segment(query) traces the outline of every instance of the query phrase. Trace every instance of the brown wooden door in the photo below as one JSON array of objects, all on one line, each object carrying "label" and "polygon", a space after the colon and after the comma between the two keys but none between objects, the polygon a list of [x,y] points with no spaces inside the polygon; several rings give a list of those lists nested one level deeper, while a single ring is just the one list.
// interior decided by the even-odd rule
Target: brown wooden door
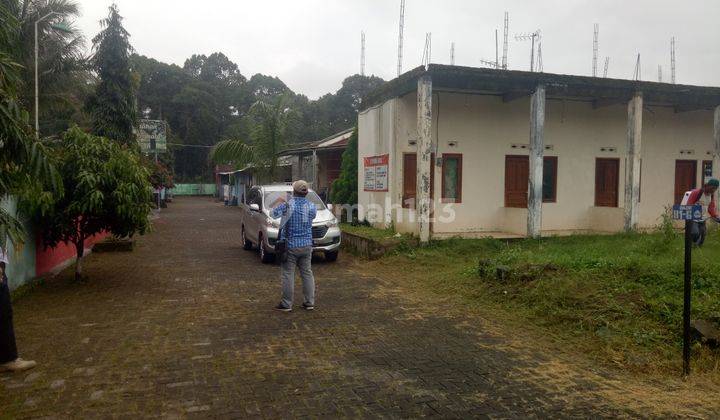
[{"label": "brown wooden door", "polygon": [[675,167],[675,179],[674,200],[674,204],[680,204],[685,192],[696,188],[697,182],[697,162],[694,160],[676,160]]},{"label": "brown wooden door", "polygon": [[[409,208],[415,208],[415,202],[417,191],[417,157],[416,153],[407,153],[403,155],[403,192],[402,207]],[[430,187],[430,198],[434,198],[434,180],[435,164],[434,153],[431,153],[431,167],[430,176],[431,174]]]},{"label": "brown wooden door", "polygon": [[505,207],[527,208],[528,190],[529,168],[529,160],[528,156],[506,156],[505,169]]},{"label": "brown wooden door", "polygon": [[595,201],[595,206],[604,207],[617,207],[619,194],[619,159],[615,158],[596,158]]}]

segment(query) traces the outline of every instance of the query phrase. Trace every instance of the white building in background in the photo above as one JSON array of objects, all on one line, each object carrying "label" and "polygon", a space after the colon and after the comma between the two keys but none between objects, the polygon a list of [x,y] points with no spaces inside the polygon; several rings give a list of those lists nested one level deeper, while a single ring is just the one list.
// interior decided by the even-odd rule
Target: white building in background
[{"label": "white building in background", "polygon": [[[696,187],[720,168],[720,88],[465,67],[432,65],[426,70],[423,66],[390,81],[367,98],[358,120],[359,207],[375,225],[394,225],[399,232],[411,232],[425,240],[431,237],[466,236],[533,236],[582,232],[613,232],[634,228],[649,228],[657,225],[666,207],[678,202],[686,190]],[[367,215],[368,208],[379,214]]]}]

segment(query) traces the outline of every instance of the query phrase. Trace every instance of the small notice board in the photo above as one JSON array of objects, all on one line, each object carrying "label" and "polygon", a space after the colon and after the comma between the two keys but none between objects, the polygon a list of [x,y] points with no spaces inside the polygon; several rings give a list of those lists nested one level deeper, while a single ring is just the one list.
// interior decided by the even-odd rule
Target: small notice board
[{"label": "small notice board", "polygon": [[388,192],[388,173],[389,155],[387,154],[375,156],[364,157],[364,191],[369,191]]},{"label": "small notice board", "polygon": [[672,209],[673,215],[673,219],[678,220],[686,220],[702,221],[702,205],[674,205]]}]

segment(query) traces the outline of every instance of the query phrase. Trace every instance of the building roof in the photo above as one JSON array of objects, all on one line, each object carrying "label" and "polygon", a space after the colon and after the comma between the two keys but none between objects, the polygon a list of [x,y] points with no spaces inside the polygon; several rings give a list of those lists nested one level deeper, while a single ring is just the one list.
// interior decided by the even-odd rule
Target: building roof
[{"label": "building roof", "polygon": [[345,149],[348,143],[349,139],[352,135],[354,128],[350,128],[317,141],[299,144],[294,147],[285,150],[280,153],[284,155],[298,154],[303,152],[307,152],[315,150]]},{"label": "building roof", "polygon": [[540,83],[545,86],[547,97],[553,99],[571,99],[591,102],[596,106],[625,103],[637,92],[642,92],[645,104],[649,105],[674,107],[678,111],[687,111],[701,109],[712,109],[720,104],[720,88],[618,79],[545,73],[431,64],[427,70],[422,66],[414,69],[384,84],[365,97],[363,103],[363,110],[380,104],[392,98],[399,97],[417,90],[417,80],[424,75],[431,76],[433,91],[464,92],[500,96],[507,101],[530,95]]}]

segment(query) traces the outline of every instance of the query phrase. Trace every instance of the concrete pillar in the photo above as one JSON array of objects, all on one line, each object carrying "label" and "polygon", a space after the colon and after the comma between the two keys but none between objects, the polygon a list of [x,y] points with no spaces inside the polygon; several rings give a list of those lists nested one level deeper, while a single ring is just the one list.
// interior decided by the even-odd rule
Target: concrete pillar
[{"label": "concrete pillar", "polygon": [[640,170],[641,148],[642,124],[643,100],[642,93],[638,91],[628,103],[627,134],[625,180],[624,227],[625,231],[631,231],[637,229],[639,204],[640,184]]},{"label": "concrete pillar", "polygon": [[720,178],[720,106],[717,106],[714,111],[714,119],[713,142],[713,163],[712,174],[715,179]]},{"label": "concrete pillar", "polygon": [[419,238],[421,243],[427,243],[430,238],[430,204],[431,173],[432,165],[431,161],[432,143],[432,81],[430,75],[423,75],[418,79],[417,98],[418,102],[417,123],[418,140],[417,141],[417,164],[416,201],[415,205],[417,221],[419,229]]},{"label": "concrete pillar", "polygon": [[545,101],[545,86],[539,85],[531,97],[530,122],[529,163],[528,204],[527,235],[533,238],[539,237],[541,233],[542,217],[542,195],[543,173],[544,143]]},{"label": "concrete pillar", "polygon": [[312,188],[316,191],[318,191],[318,172],[319,163],[317,155],[317,151],[313,148],[312,157],[312,178],[311,180],[312,184]]}]

